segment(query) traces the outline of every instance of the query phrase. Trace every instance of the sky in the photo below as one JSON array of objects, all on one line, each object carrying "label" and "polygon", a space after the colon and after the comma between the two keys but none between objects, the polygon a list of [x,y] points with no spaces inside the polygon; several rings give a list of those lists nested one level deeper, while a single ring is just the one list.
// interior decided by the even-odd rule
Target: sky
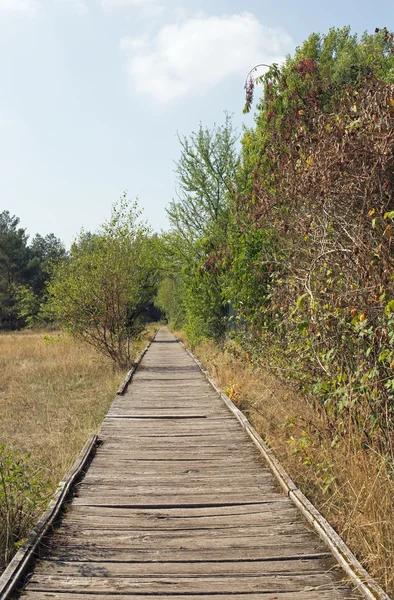
[{"label": "sky", "polygon": [[255,64],[279,62],[314,31],[327,32],[330,27],[350,25],[354,32],[372,31],[377,27],[394,28],[394,5],[387,0],[370,1],[266,0],[47,0],[0,0],[0,211],[8,210],[20,218],[21,224],[32,235],[54,233],[69,246],[81,228],[93,231],[110,215],[111,205],[126,191],[131,199],[138,198],[146,218],[156,231],[169,228],[165,208],[175,196],[175,163],[180,154],[178,134],[187,136],[202,124],[208,127],[224,123],[224,111],[233,114],[234,125],[239,129],[253,124],[253,115],[243,115],[245,76]]}]

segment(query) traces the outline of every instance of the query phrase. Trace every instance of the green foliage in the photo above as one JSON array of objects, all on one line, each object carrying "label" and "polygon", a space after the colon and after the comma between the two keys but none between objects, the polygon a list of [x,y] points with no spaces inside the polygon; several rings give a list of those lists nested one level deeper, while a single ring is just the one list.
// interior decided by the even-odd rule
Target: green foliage
[{"label": "green foliage", "polygon": [[236,149],[237,138],[232,127],[231,119],[227,114],[223,126],[215,127],[211,130],[201,126],[197,132],[193,132],[189,138],[184,137],[179,139],[181,146],[181,155],[176,167],[178,190],[178,200],[171,202],[167,211],[172,227],[188,245],[193,244],[201,238],[225,238],[229,218],[228,214],[233,187],[233,178],[238,166],[238,159]]},{"label": "green foliage", "polygon": [[392,298],[394,297],[392,239],[394,145],[392,139],[392,120],[394,108],[394,37],[386,30],[357,37],[347,28],[329,30],[327,35],[313,34],[280,68],[275,64],[257,83],[264,83],[264,94],[258,106],[255,128],[246,131],[242,141],[241,165],[236,178],[237,188],[227,288],[228,296],[236,308],[240,325],[235,333],[256,363],[266,362],[281,375],[293,378],[305,391],[319,398],[328,418],[334,437],[347,435],[354,426],[365,443],[377,442],[387,454],[393,451],[391,441],[394,428]]},{"label": "green foliage", "polygon": [[63,244],[52,233],[44,237],[37,234],[29,245],[25,229],[18,227],[19,219],[15,216],[11,216],[8,211],[3,211],[0,215],[0,329],[12,329],[34,325],[38,320],[42,305],[45,301],[45,295],[46,283],[50,276],[52,265],[57,262],[64,259],[66,254]]},{"label": "green foliage", "polygon": [[50,305],[60,324],[74,336],[85,341],[110,358],[121,368],[127,368],[131,361],[131,342],[144,330],[144,322],[142,316],[148,305],[153,299],[156,291],[157,277],[156,252],[155,251],[156,239],[150,235],[150,229],[139,220],[140,215],[136,203],[130,203],[124,195],[119,203],[114,205],[111,217],[94,236],[87,239],[83,232],[73,246],[69,260],[58,264],[55,268],[52,280],[49,285]]},{"label": "green foliage", "polygon": [[253,225],[238,232],[233,229],[229,245],[231,249],[230,257],[226,263],[229,276],[224,279],[224,286],[226,295],[237,315],[236,319],[237,323],[244,323],[246,318],[251,323],[260,322],[266,304],[269,300],[271,289],[277,276],[277,268],[281,266],[283,258],[283,252],[278,237],[273,229],[260,229]]},{"label": "green foliage", "polygon": [[27,245],[27,236],[24,229],[18,228],[19,220],[16,216],[11,216],[7,210],[0,214],[0,328],[14,328],[18,325],[17,304],[14,291],[14,286],[25,281],[28,274],[28,269],[29,257]]},{"label": "green foliage", "polygon": [[193,274],[189,274],[185,279],[184,294],[184,303],[186,315],[185,326],[185,332],[192,346],[195,346],[200,340],[213,338],[217,339],[224,336],[226,328],[226,314],[223,299],[222,289],[218,278],[210,272],[206,272],[197,269]]},{"label": "green foliage", "polygon": [[165,314],[171,328],[175,330],[181,328],[185,320],[185,316],[183,308],[183,304],[182,281],[180,277],[170,277],[168,276],[160,281],[157,294],[155,301],[156,306]]},{"label": "green foliage", "polygon": [[18,311],[18,315],[23,321],[26,326],[30,328],[37,324],[41,305],[40,297],[36,294],[30,286],[24,285],[15,286],[14,296],[17,302]]},{"label": "green foliage", "polygon": [[29,456],[16,457],[6,449],[4,445],[0,445],[0,571],[5,567],[34,524],[40,511],[44,508],[45,503],[48,499],[47,486],[39,476],[32,473],[29,467]]},{"label": "green foliage", "polygon": [[211,130],[201,127],[188,138],[180,138],[181,148],[181,156],[177,164],[178,200],[171,203],[168,210],[168,214],[172,228],[167,241],[168,254],[172,256],[172,274],[176,273],[176,288],[182,291],[182,302],[178,296],[176,312],[183,321],[186,333],[193,344],[202,339],[209,337],[219,338],[224,335],[226,319],[226,302],[222,285],[223,277],[223,264],[231,219],[231,206],[234,190],[234,179],[239,163],[236,147],[237,137],[233,130],[230,117],[226,115],[225,124]]}]

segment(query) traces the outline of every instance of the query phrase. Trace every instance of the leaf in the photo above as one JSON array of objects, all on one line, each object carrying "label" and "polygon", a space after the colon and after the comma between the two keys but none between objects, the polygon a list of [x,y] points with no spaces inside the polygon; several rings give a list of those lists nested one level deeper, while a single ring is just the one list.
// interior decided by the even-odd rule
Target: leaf
[{"label": "leaf", "polygon": [[390,314],[394,312],[394,300],[390,300],[386,306],[385,309],[385,313],[389,315]]},{"label": "leaf", "polygon": [[296,303],[296,307],[301,309],[306,300],[308,296],[308,294],[306,293],[297,298]]},{"label": "leaf", "polygon": [[362,124],[362,120],[363,119],[359,118],[353,121],[344,128],[349,131],[350,131],[356,128]]}]

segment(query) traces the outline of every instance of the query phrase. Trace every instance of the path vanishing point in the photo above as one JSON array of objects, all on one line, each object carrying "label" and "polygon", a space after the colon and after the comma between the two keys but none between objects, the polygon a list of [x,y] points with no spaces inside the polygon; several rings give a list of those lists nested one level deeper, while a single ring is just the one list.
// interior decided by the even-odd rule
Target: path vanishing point
[{"label": "path vanishing point", "polygon": [[45,541],[22,594],[23,600],[171,600],[332,600],[359,598],[330,553],[289,498],[285,496],[255,446],[189,355],[166,328],[161,328],[139,366],[125,395],[117,398],[108,413],[99,434],[100,443],[86,474],[76,488],[74,497],[55,530]]}]

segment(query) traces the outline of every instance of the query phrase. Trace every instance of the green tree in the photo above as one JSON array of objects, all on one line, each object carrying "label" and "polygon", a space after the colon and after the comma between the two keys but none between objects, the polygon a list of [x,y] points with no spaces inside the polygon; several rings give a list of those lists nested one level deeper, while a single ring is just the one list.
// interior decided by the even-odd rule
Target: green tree
[{"label": "green tree", "polygon": [[136,203],[130,203],[124,195],[119,203],[114,205],[111,217],[87,242],[83,231],[72,249],[69,260],[58,264],[49,286],[50,304],[60,323],[74,336],[88,343],[104,354],[108,356],[121,368],[127,368],[131,361],[131,343],[145,327],[141,316],[156,292],[157,274],[155,239],[150,236],[150,229],[140,221],[140,215]]},{"label": "green tree", "polygon": [[178,270],[176,286],[181,286],[183,297],[182,308],[186,333],[195,342],[206,337],[221,337],[225,330],[226,312],[222,291],[222,279],[221,260],[227,241],[233,195],[233,181],[239,162],[236,145],[237,136],[233,129],[230,116],[226,115],[225,124],[209,129],[201,126],[197,132],[193,132],[189,138],[180,137],[181,155],[176,167],[178,190],[178,199],[172,202],[167,210],[171,226],[171,232],[168,243]]},{"label": "green tree", "polygon": [[155,305],[165,314],[170,326],[174,329],[180,329],[184,323],[185,316],[183,306],[182,280],[180,276],[173,276],[165,276],[159,283],[157,295],[155,301]]},{"label": "green tree", "polygon": [[28,237],[25,229],[18,227],[19,223],[19,218],[10,214],[9,211],[3,211],[0,215],[0,328],[15,329],[19,323],[18,316],[17,299],[15,293],[15,285],[27,283],[29,272],[29,252],[27,244]]},{"label": "green tree", "polygon": [[29,245],[28,236],[24,228],[19,227],[19,218],[11,215],[8,211],[3,211],[0,215],[0,329],[12,329],[19,328],[25,325],[31,326],[35,324],[42,305],[45,300],[46,284],[50,276],[52,265],[56,262],[65,258],[66,254],[63,244],[53,233],[43,236],[37,234]]}]

